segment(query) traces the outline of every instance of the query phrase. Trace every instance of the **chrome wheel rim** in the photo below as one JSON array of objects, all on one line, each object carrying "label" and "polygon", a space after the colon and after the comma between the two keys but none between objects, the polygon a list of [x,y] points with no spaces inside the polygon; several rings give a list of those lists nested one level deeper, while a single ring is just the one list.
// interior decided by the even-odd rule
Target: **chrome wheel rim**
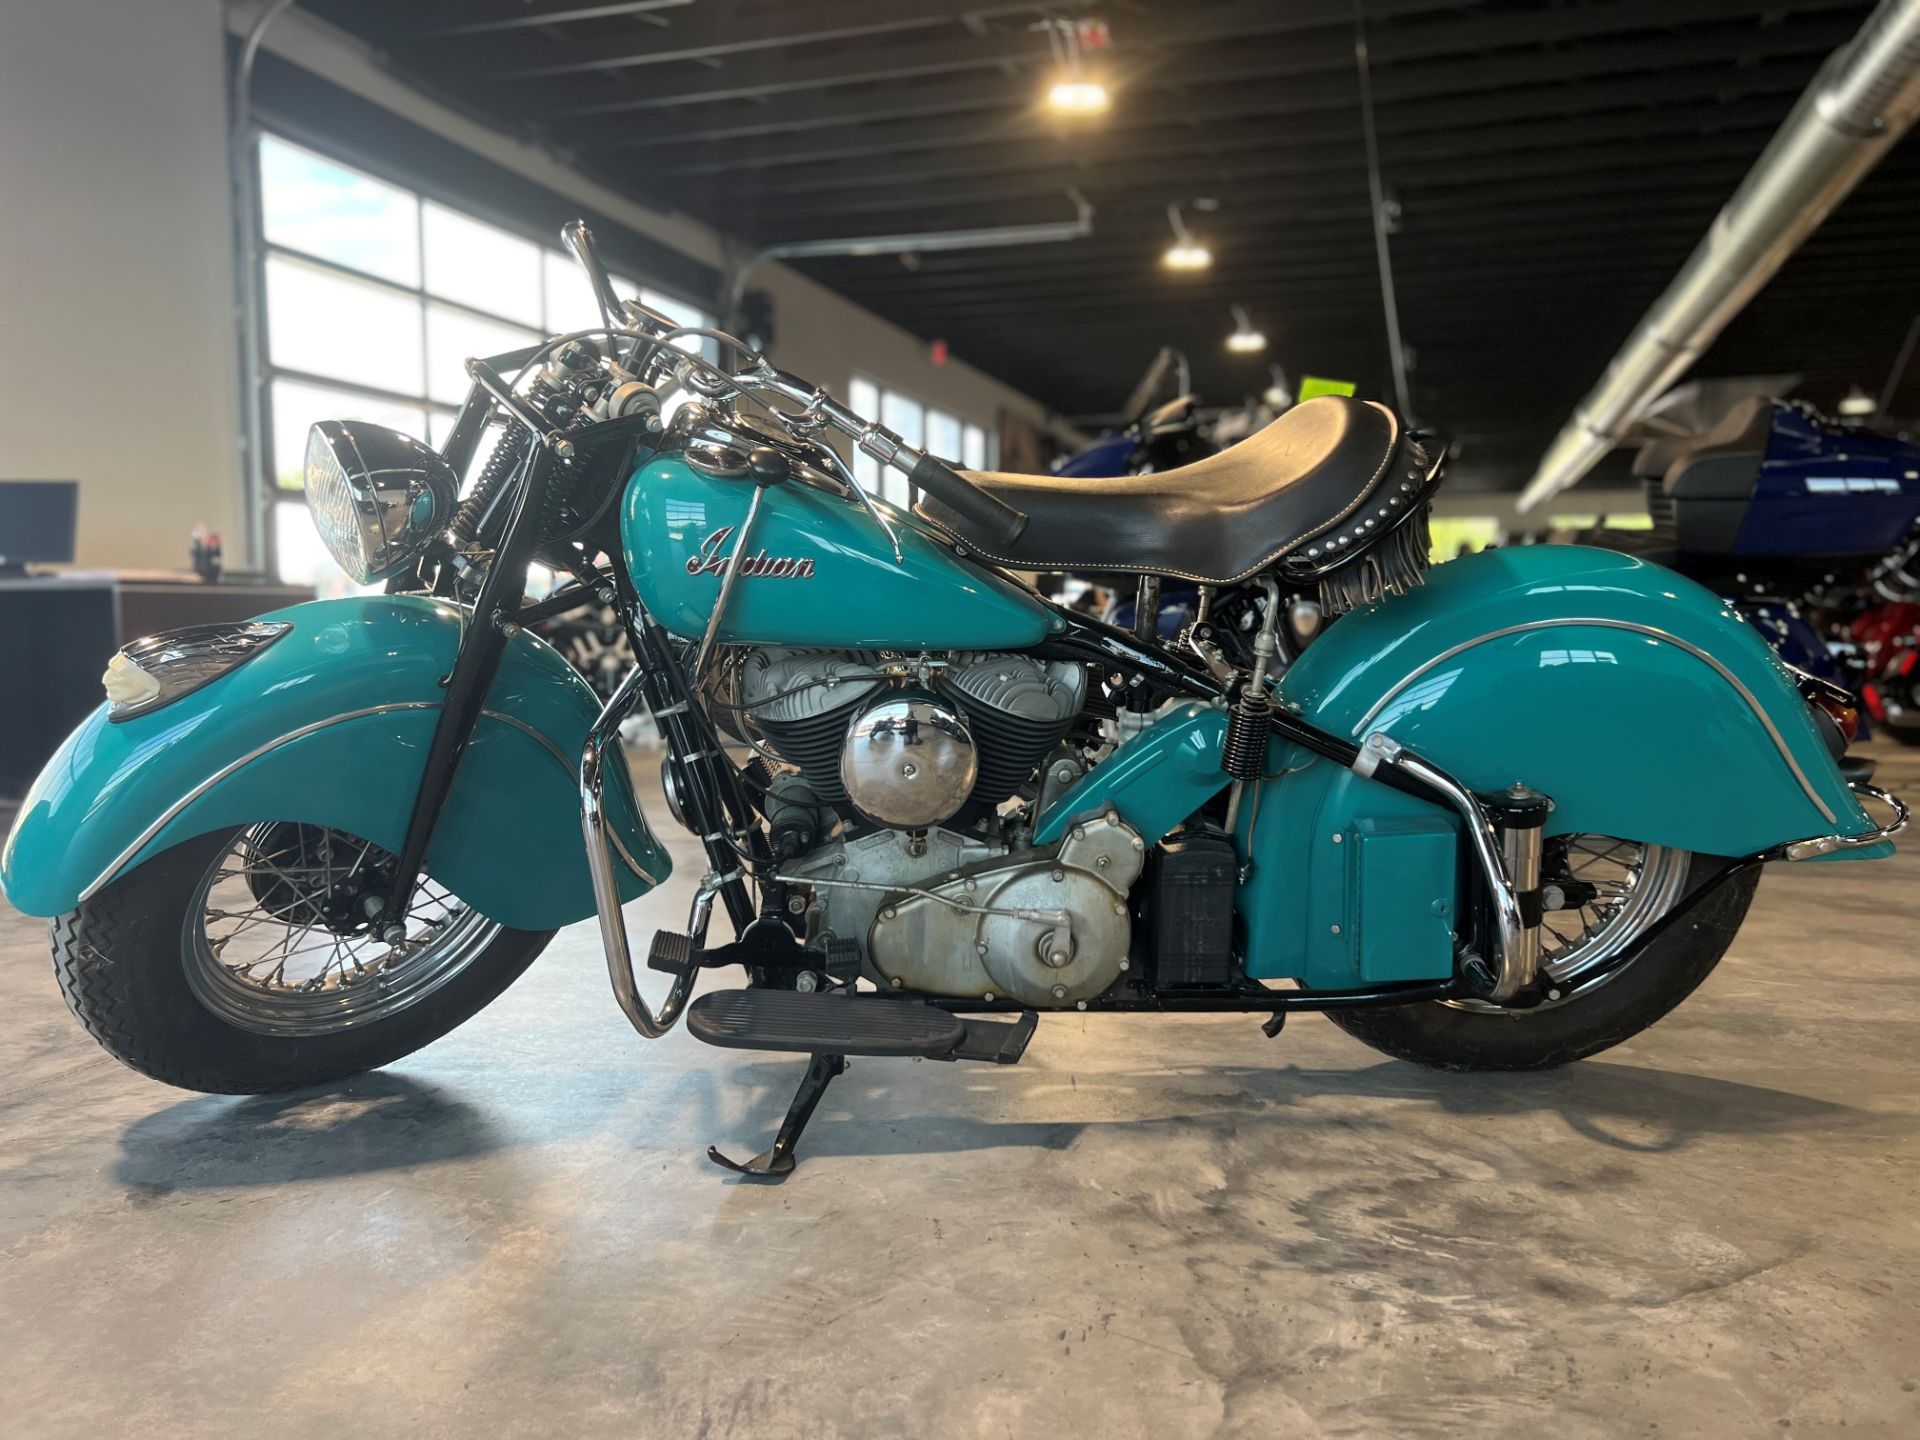
[{"label": "chrome wheel rim", "polygon": [[1668,913],[1683,894],[1689,858],[1687,851],[1597,835],[1573,834],[1548,843],[1564,847],[1565,862],[1545,876],[1546,888],[1566,880],[1594,887],[1594,899],[1576,908],[1549,909],[1543,918],[1541,970],[1559,994],[1528,1010],[1512,1010],[1475,999],[1442,1002],[1458,1008],[1526,1015],[1555,1008],[1591,992],[1627,970],[1638,956],[1619,964],[1619,958]]},{"label": "chrome wheel rim", "polygon": [[288,1037],[328,1034],[382,1020],[418,1002],[454,979],[486,949],[502,928],[458,900],[429,877],[422,876],[405,922],[405,936],[389,941],[363,912],[365,896],[378,890],[381,871],[395,862],[390,852],[343,831],[287,822],[268,822],[248,827],[220,852],[204,873],[187,913],[183,949],[187,979],[195,997],[221,1018],[246,1031]]}]

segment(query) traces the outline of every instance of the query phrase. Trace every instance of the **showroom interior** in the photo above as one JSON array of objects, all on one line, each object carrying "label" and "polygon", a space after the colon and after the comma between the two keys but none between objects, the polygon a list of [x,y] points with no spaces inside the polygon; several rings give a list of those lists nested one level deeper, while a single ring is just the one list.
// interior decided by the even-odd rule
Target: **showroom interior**
[{"label": "showroom interior", "polygon": [[1916,0],[0,0],[0,998],[0,1388],[16,1435],[423,1435],[1716,1437],[1920,1435],[1920,889],[1903,796],[1920,790],[1920,25]]}]

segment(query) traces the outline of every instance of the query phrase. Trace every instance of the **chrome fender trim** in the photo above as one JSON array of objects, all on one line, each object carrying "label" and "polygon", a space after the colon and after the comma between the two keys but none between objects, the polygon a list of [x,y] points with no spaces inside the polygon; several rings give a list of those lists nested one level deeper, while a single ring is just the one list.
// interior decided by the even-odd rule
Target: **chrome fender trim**
[{"label": "chrome fender trim", "polygon": [[1377,716],[1401,693],[1428,672],[1474,647],[1516,634],[1543,629],[1584,626],[1627,631],[1672,645],[1708,665],[1742,698],[1771,739],[1780,756],[1811,803],[1828,822],[1837,824],[1837,817],[1815,789],[1766,710],[1747,686],[1728,667],[1708,652],[1659,628],[1611,618],[1558,617],[1522,623],[1490,631],[1455,645],[1422,663],[1394,684],[1368,710],[1351,730],[1356,739],[1365,735]]},{"label": "chrome fender trim", "polygon": [[[442,707],[439,701],[394,702],[356,709],[311,722],[265,743],[227,763],[179,797],[123,849],[101,873],[80,892],[79,901],[84,904],[120,874],[145,847],[194,802],[251,763],[284,746],[330,727],[375,715],[402,711],[437,710]],[[574,766],[552,740],[517,717],[493,710],[483,710],[482,717],[502,722],[538,741],[570,779],[574,777]],[[661,883],[636,862],[612,825],[606,827],[611,842],[629,869],[652,887]]]}]

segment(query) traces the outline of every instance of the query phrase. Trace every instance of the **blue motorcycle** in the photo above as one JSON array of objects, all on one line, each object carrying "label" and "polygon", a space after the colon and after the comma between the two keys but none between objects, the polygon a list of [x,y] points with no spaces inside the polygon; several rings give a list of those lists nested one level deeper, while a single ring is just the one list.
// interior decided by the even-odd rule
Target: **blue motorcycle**
[{"label": "blue motorcycle", "polygon": [[1828,418],[1805,402],[1752,397],[1734,406],[1719,423],[1703,434],[1658,439],[1643,448],[1632,467],[1646,485],[1653,530],[1623,541],[1635,553],[1671,566],[1724,595],[1787,662],[1808,673],[1851,687],[1856,683],[1806,614],[1808,596],[1840,574],[1856,573],[1908,544],[1920,519],[1920,445]]},{"label": "blue motorcycle", "polygon": [[[1425,572],[1424,517],[1443,465],[1385,406],[1332,396],[1306,403],[1169,485],[958,472],[745,346],[619,299],[578,223],[564,233],[600,295],[605,324],[467,366],[473,387],[442,450],[365,422],[321,422],[308,439],[305,493],[321,538],[354,581],[390,590],[148,637],[111,658],[103,701],[34,783],[0,857],[0,886],[22,912],[48,917],[60,987],[89,1033],[127,1065],[169,1084],[232,1094],[316,1085],[383,1065],[449,1032],[502,993],[564,925],[597,916],[616,1002],[644,1038],[684,1021],[704,1044],[807,1056],[793,1104],[764,1154],[720,1163],[755,1178],[782,1178],[821,1095],[852,1054],[1015,1064],[1044,1014],[1256,1014],[1272,1035],[1295,1012],[1318,1011],[1386,1054],[1448,1069],[1540,1070],[1604,1050],[1653,1023],[1696,988],[1732,942],[1766,864],[1886,857],[1906,807],[1841,775],[1832,693],[1791,675],[1713,593],[1641,559],[1554,545],[1493,552]],[[1014,574],[1079,568],[1337,597],[1391,579],[1275,678],[1277,606],[1269,605],[1242,667],[1050,605]],[[642,700],[664,730],[666,807],[695,840],[703,870],[686,924],[635,943],[621,909],[665,880],[672,862],[636,801],[617,735]],[[534,627],[612,597],[637,662],[604,703]],[[926,498],[909,514],[868,497],[833,440],[901,470]],[[1134,706],[1163,717],[1117,745],[1102,717]],[[575,577],[545,599],[521,603],[533,564]],[[725,366],[674,342],[713,339]]]}]

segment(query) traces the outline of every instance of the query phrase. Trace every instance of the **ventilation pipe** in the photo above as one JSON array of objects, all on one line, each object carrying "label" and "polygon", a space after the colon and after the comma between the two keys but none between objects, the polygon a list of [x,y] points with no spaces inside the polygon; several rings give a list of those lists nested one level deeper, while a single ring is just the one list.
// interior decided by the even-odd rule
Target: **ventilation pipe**
[{"label": "ventilation pipe", "polygon": [[1576,483],[1616,444],[1648,405],[1679,379],[1803,242],[1920,117],[1920,0],[1883,0],[1853,40],[1829,59],[1665,293],[1657,301],[1550,447],[1516,504],[1523,513]]}]

